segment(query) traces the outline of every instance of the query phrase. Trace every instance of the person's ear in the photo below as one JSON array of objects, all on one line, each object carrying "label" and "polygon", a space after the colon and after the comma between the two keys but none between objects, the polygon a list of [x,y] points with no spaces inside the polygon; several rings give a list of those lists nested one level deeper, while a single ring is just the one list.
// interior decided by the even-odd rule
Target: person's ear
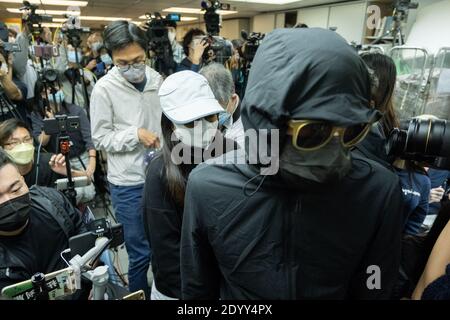
[{"label": "person's ear", "polygon": [[234,93],[231,98],[229,103],[227,107],[227,112],[231,114],[234,114],[235,110],[236,112],[237,107],[239,104],[239,100],[240,100],[239,96],[235,93]]}]

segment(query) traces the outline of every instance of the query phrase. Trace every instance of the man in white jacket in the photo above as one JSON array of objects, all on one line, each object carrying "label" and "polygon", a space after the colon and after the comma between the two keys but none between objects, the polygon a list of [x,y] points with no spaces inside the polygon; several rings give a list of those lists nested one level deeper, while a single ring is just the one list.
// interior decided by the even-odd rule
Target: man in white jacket
[{"label": "man in white jacket", "polygon": [[159,147],[161,109],[157,93],[162,81],[161,75],[146,65],[147,40],[143,31],[133,24],[126,21],[115,21],[104,32],[105,45],[111,53],[115,66],[109,73],[97,82],[92,94],[90,111],[93,141],[97,148],[107,151],[108,165],[108,178],[114,210],[118,221],[123,224],[126,248],[129,256],[129,287],[130,291],[144,290],[148,298],[147,273],[151,257],[150,247],[145,234],[142,221],[142,194],[145,180],[144,156],[148,148]]}]

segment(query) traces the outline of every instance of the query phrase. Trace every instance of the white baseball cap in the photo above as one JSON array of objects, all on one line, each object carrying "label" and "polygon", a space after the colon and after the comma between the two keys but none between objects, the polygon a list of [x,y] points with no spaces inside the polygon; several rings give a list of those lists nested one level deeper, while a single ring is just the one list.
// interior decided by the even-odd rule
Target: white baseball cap
[{"label": "white baseball cap", "polygon": [[215,98],[206,78],[199,74],[192,71],[182,71],[171,75],[164,81],[159,90],[160,103],[163,112],[169,120],[176,124],[186,124],[205,117],[223,112],[224,109]]}]

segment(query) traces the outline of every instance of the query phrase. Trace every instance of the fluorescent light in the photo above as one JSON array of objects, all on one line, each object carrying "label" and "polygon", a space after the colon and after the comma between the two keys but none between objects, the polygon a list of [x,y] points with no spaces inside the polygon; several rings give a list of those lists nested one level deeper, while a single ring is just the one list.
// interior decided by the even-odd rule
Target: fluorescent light
[{"label": "fluorescent light", "polygon": [[[40,9],[36,10],[37,15],[38,14],[57,15],[80,15],[80,11],[76,11],[58,10],[45,10]],[[18,9],[14,8],[7,8],[6,10],[11,13],[21,13],[23,12]]]},{"label": "fluorescent light", "polygon": [[[192,21],[197,20],[199,19],[195,17],[191,17],[181,16],[181,21]],[[145,20],[149,18],[145,15],[143,15],[139,17],[139,19],[143,19]]]},{"label": "fluorescent light", "polygon": [[[191,8],[171,7],[163,10],[162,9],[163,12],[182,13],[199,14],[203,14],[205,11],[201,9]],[[237,11],[225,10],[217,10],[216,12],[221,15],[228,15],[238,13]]]},{"label": "fluorescent light", "polygon": [[[113,17],[109,17],[91,16],[81,16],[79,17],[80,21],[111,21],[124,20],[129,21],[133,20],[131,18]],[[61,22],[63,23],[67,21],[67,19],[61,18],[55,18],[54,17],[53,22]]]},{"label": "fluorescent light", "polygon": [[227,2],[234,2],[253,3],[265,4],[280,5],[284,5],[296,2],[300,2],[303,0],[227,0]]},{"label": "fluorescent light", "polygon": [[[85,7],[88,5],[88,1],[73,1],[53,0],[27,0],[32,4],[36,4],[40,5],[41,4],[45,5],[66,6],[72,6]],[[15,3],[22,4],[24,0],[0,0],[0,3]]]},{"label": "fluorescent light", "polygon": [[61,28],[61,24],[55,23],[43,23],[42,22],[41,27],[56,28]]}]

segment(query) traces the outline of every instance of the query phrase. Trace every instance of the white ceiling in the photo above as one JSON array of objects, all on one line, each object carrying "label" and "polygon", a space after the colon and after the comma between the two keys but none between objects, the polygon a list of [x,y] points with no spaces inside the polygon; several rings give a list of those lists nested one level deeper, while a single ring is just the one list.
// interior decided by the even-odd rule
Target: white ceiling
[{"label": "white ceiling", "polygon": [[[139,21],[138,17],[143,15],[148,12],[162,12],[163,9],[170,7],[178,7],[201,8],[200,4],[202,0],[171,0],[167,1],[157,0],[86,0],[89,2],[88,7],[81,7],[81,15],[98,16],[119,17],[130,18],[136,21]],[[222,3],[230,3],[231,9],[238,12],[237,14],[227,15],[222,18],[227,19],[241,17],[251,17],[259,13],[286,10],[309,6],[349,1],[350,0],[305,0],[299,1],[286,5],[273,5],[253,3],[230,1],[223,0]],[[5,8],[18,8],[22,5],[10,3],[0,3],[0,15],[1,19],[8,18],[17,18],[21,15],[7,12]],[[108,22],[96,21],[86,21],[81,24],[93,28],[99,28]],[[55,10],[63,10],[67,7],[59,6],[40,5],[40,9]],[[197,17],[202,21],[202,15],[188,14],[183,15]],[[53,16],[56,18],[62,18],[62,16]]]}]

